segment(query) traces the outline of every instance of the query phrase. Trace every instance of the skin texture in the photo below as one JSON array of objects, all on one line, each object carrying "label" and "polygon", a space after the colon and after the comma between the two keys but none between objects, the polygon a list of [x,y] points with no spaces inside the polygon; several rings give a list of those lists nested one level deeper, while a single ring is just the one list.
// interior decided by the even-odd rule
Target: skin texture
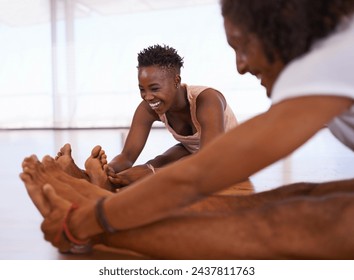
[{"label": "skin texture", "polygon": [[[349,109],[354,104],[351,98],[317,95],[289,99],[272,106],[268,111],[245,122],[211,142],[194,155],[167,166],[153,176],[146,177],[123,191],[107,197],[103,205],[105,215],[110,224],[119,231],[114,234],[105,234],[95,218],[95,204],[90,200],[79,201],[79,208],[72,213],[69,222],[69,228],[76,237],[81,239],[101,237],[104,243],[110,246],[129,249],[157,258],[175,259],[350,259],[354,257],[353,225],[354,205],[354,180],[349,180],[316,184],[300,183],[242,197],[233,196],[217,197],[211,196],[216,192],[246,179],[254,173],[288,155],[309,139],[334,117]],[[225,18],[225,30],[228,43],[237,52],[236,66],[241,75],[248,72],[259,77],[270,95],[275,81],[285,65],[277,57],[271,62],[264,53],[262,43],[257,36],[234,24]],[[44,185],[33,179],[24,183],[32,199],[45,218],[42,227],[46,239],[59,248],[65,244],[54,244],[53,238],[58,229],[57,220],[65,215],[68,204],[76,195],[71,198],[56,192],[55,182]],[[77,179],[72,177],[73,192],[78,192]],[[25,167],[23,174],[32,174]],[[215,164],[221,157],[223,164]],[[44,171],[48,169],[42,161]]]}]

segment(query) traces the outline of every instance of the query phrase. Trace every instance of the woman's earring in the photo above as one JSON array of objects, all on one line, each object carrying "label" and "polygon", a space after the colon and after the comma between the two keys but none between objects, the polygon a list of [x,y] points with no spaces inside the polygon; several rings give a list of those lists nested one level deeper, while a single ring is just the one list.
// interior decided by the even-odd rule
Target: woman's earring
[{"label": "woman's earring", "polygon": [[175,86],[178,90],[179,87],[179,84],[176,83]]}]

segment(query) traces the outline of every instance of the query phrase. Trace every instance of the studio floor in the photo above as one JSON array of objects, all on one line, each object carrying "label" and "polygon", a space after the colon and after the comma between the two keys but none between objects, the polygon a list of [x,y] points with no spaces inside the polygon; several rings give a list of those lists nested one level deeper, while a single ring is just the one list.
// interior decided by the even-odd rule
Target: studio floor
[{"label": "studio floor", "polygon": [[[0,260],[39,260],[62,259],[141,259],[141,256],[125,252],[114,252],[105,248],[94,252],[89,256],[62,255],[49,243],[44,240],[40,228],[41,218],[28,196],[22,182],[19,178],[22,160],[27,156],[35,154],[40,158],[47,154],[54,156],[65,143],[71,143],[73,150],[73,156],[78,166],[82,167],[91,150],[95,145],[100,144],[105,150],[109,160],[121,151],[127,130],[123,129],[90,129],[85,130],[6,130],[0,131],[0,147],[2,155],[0,159],[1,192],[0,201]],[[280,185],[301,181],[323,181],[341,179],[354,177],[354,154],[335,139],[326,128],[324,129],[302,147],[286,158],[261,171],[250,178],[251,187],[257,192],[274,188]],[[153,129],[145,149],[137,163],[142,163],[164,151],[175,143],[174,139],[163,129]],[[244,191],[242,184],[239,189],[236,185],[230,191],[235,193]]]}]

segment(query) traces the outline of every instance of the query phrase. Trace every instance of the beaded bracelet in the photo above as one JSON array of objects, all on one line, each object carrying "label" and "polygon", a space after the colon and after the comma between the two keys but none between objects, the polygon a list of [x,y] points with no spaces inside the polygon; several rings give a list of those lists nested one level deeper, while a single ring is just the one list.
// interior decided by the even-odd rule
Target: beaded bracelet
[{"label": "beaded bracelet", "polygon": [[104,213],[103,204],[105,200],[108,197],[102,197],[97,201],[96,208],[96,216],[98,223],[105,232],[112,233],[116,233],[118,230],[111,226],[107,220],[107,219]]}]

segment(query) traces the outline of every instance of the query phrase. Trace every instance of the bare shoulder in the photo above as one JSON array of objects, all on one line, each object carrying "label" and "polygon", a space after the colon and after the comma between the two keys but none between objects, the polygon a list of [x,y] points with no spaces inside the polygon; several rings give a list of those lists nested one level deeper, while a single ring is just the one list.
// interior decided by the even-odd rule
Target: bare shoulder
[{"label": "bare shoulder", "polygon": [[226,100],[223,94],[219,91],[212,88],[208,88],[204,90],[198,95],[197,100],[197,102],[196,100],[198,106],[203,104],[209,106],[214,104],[216,105],[220,105],[220,103],[225,110],[226,104]]}]

